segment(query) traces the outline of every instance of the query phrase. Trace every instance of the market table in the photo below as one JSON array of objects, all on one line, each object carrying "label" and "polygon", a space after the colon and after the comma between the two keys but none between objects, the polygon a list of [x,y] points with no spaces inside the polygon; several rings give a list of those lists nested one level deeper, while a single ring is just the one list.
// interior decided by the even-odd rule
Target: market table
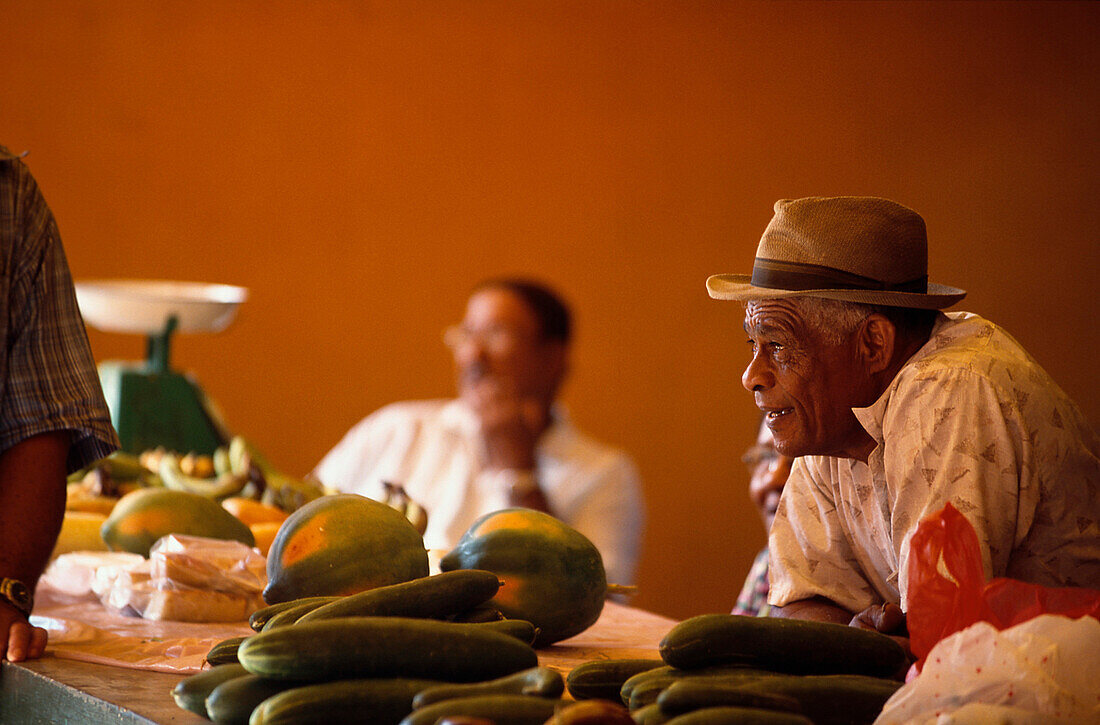
[{"label": "market table", "polygon": [[[187,672],[155,671],[155,663],[139,669],[63,657],[60,643],[54,653],[49,649],[42,659],[15,664],[4,662],[0,675],[0,719],[5,723],[122,723],[195,724],[209,722],[177,707],[170,694],[173,687]],[[563,675],[582,662],[599,659],[657,657],[657,644],[676,621],[646,611],[609,601],[597,623],[579,635],[539,651],[539,663],[560,671]],[[235,629],[249,631],[243,623]]]}]

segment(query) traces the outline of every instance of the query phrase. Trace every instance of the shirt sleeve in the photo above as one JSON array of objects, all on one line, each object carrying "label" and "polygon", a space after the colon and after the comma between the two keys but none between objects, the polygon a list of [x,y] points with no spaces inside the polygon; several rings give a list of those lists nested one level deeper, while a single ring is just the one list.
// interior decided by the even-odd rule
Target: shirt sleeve
[{"label": "shirt sleeve", "polygon": [[118,445],[76,300],[72,280],[53,216],[28,171],[18,162],[15,195],[14,235],[10,240],[7,354],[7,374],[0,409],[4,427],[0,433],[0,446],[4,451],[26,438],[49,431],[72,430],[72,440],[67,465],[71,472],[116,450]]},{"label": "shirt sleeve", "polygon": [[874,603],[875,597],[872,586],[864,576],[837,511],[828,479],[821,475],[821,468],[830,465],[829,459],[804,457],[796,460],[782,494],[778,510],[769,533],[769,549],[771,553],[769,605],[782,606],[795,601],[821,596],[850,611],[859,612]]},{"label": "shirt sleeve", "polygon": [[414,429],[403,437],[410,438],[415,436],[415,423],[401,415],[397,407],[391,405],[379,409],[358,422],[344,436],[320,461],[310,475],[326,486],[347,493],[355,493],[380,500],[383,496],[382,488],[372,480],[372,474],[382,453],[400,437],[403,429]]},{"label": "shirt sleeve", "polygon": [[[573,510],[563,517],[570,525],[589,539],[600,550],[609,583],[629,585],[634,582],[645,522],[645,512],[638,472],[631,460],[625,455],[615,454],[608,465],[602,466],[592,473],[596,478],[584,497],[574,504]],[[548,493],[552,508],[554,505],[552,491]]]}]

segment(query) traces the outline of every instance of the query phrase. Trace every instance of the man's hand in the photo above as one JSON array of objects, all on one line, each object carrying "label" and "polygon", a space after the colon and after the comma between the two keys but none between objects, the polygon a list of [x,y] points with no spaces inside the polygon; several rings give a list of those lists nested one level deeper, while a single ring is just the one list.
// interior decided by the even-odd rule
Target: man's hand
[{"label": "man's hand", "polygon": [[480,431],[487,457],[487,466],[490,470],[515,471],[519,478],[508,494],[508,504],[550,513],[549,503],[535,476],[537,441],[549,423],[549,414],[544,405],[535,399],[522,397],[511,382],[487,376],[478,381],[466,397],[480,423]]},{"label": "man's hand", "polygon": [[0,658],[15,662],[41,657],[45,649],[47,641],[47,633],[45,629],[31,625],[21,613],[13,607],[5,602],[0,602],[0,632],[5,634],[0,640]]},{"label": "man's hand", "polygon": [[865,629],[869,629],[888,634],[895,633],[905,628],[906,620],[905,614],[898,605],[889,602],[884,604],[870,606],[856,615],[851,619],[850,626]]},{"label": "man's hand", "polygon": [[484,377],[465,396],[479,421],[481,435],[486,449],[488,468],[498,470],[532,470],[535,465],[535,450],[538,439],[548,424],[549,416],[543,405],[535,399],[521,397],[513,385],[492,377]]},{"label": "man's hand", "polygon": [[891,602],[873,605],[858,613],[851,619],[850,626],[877,631],[888,635],[902,646],[910,663],[914,660],[910,647],[905,614],[898,605]]}]

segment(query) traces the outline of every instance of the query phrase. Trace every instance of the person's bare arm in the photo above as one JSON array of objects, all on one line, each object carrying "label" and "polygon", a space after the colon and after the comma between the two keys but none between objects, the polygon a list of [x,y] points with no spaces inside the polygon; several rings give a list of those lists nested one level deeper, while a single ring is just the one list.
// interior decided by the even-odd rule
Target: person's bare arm
[{"label": "person's bare arm", "polygon": [[823,597],[814,597],[807,599],[795,601],[781,607],[775,606],[770,607],[769,615],[774,617],[813,620],[847,625],[853,620],[853,613]]},{"label": "person's bare arm", "polygon": [[[31,437],[17,444],[0,455],[0,577],[17,578],[33,590],[48,560],[58,535],[64,514],[66,491],[66,459],[70,442],[69,431],[57,431]],[[45,629],[31,626],[21,611],[0,599],[0,657],[15,661],[42,656],[47,637]]]},{"label": "person's bare arm", "polygon": [[522,485],[509,492],[509,505],[520,506],[550,513],[549,503],[536,478],[536,447],[538,439],[548,424],[548,411],[536,400],[523,398],[513,389],[494,380],[487,380],[475,390],[472,406],[479,419],[489,470],[510,470],[528,476],[521,481]]}]

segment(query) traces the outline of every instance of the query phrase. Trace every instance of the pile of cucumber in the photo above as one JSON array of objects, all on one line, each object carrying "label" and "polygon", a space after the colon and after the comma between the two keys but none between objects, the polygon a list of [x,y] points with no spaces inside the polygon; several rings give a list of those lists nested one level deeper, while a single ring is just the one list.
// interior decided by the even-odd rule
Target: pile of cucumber
[{"label": "pile of cucumber", "polygon": [[896,678],[908,662],[902,646],[884,634],[845,626],[800,620],[709,613],[686,620],[669,631],[659,645],[659,659],[602,660],[584,663],[573,669],[566,679],[566,688],[575,700],[595,698],[624,702],[637,725],[722,725],[726,723],[793,725],[862,725],[872,723],[901,682]]},{"label": "pile of cucumber", "polygon": [[220,642],[206,655],[210,668],[180,681],[171,693],[179,706],[221,724],[256,725],[359,722],[412,725],[433,724],[442,717],[477,716],[504,723],[541,725],[554,714],[565,689],[560,673],[540,666],[532,644],[538,632],[530,622],[503,619],[486,605],[502,584],[495,574],[478,570],[458,570],[342,597],[314,597],[272,605],[253,613],[249,623],[257,633]]}]

